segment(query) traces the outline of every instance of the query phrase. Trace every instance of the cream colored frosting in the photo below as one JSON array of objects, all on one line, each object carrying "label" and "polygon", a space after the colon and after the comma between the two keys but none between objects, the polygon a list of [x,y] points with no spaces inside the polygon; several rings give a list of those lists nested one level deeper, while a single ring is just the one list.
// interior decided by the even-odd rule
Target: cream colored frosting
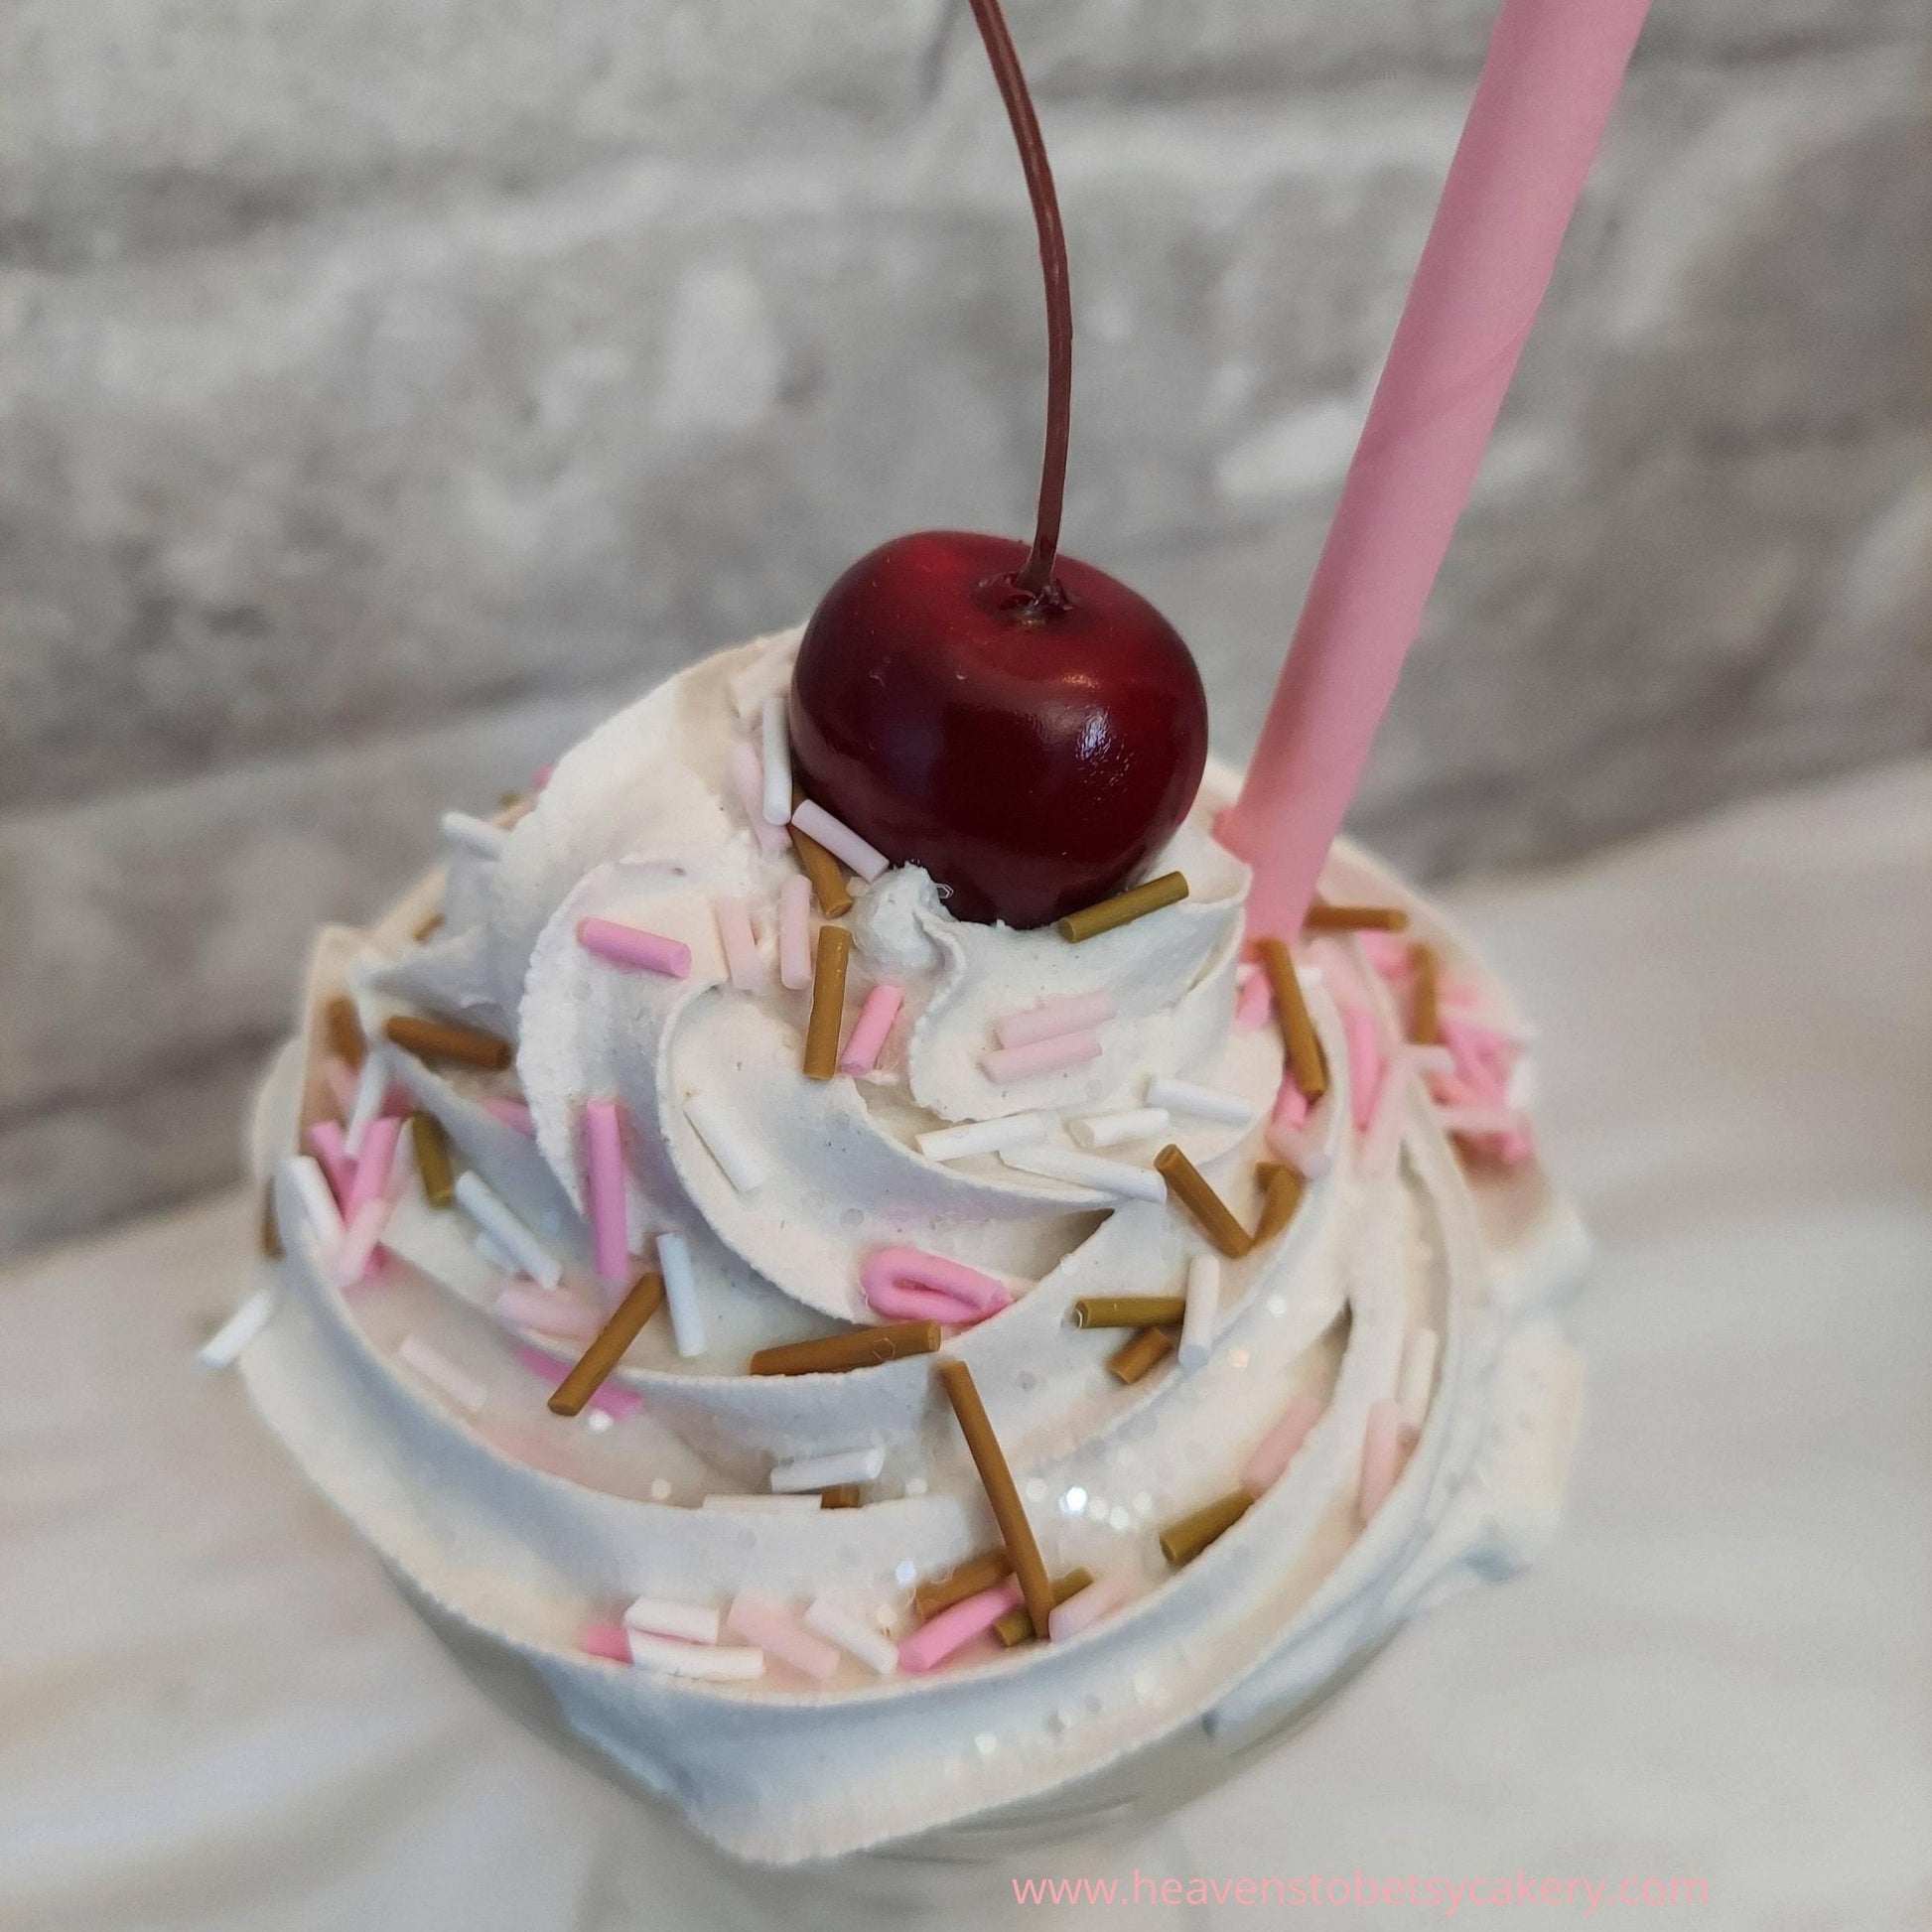
[{"label": "cream colored frosting", "polygon": [[[1175,1293],[1203,1240],[1173,1208],[1032,1176],[988,1155],[942,1166],[917,1153],[918,1133],[1028,1109],[1067,1119],[1141,1105],[1148,1077],[1169,1073],[1248,1098],[1261,1119],[1281,1077],[1278,1035],[1232,1025],[1246,870],[1209,836],[1232,781],[1218,769],[1155,870],[1186,873],[1188,900],[1085,943],[954,921],[922,872],[897,868],[860,893],[851,998],[888,981],[906,997],[879,1073],[818,1083],[798,1071],[807,994],[781,990],[772,964],[776,895],[793,862],[759,853],[728,777],[729,751],[787,670],[795,632],[706,659],[617,715],[567,755],[495,859],[452,849],[441,931],[419,948],[378,927],[362,954],[357,990],[371,1037],[392,1006],[430,1009],[513,1035],[534,1141],[482,1107],[491,1079],[441,1074],[401,1055],[394,1067],[485,1180],[587,1281],[580,1108],[602,1094],[624,1102],[634,1229],[683,1233],[691,1247],[709,1347],[682,1359],[653,1320],[619,1373],[642,1404],[607,1428],[557,1419],[490,1308],[504,1278],[477,1254],[465,1219],[406,1198],[386,1239],[411,1266],[345,1299],[300,1238],[282,1267],[283,1307],[243,1363],[270,1423],[423,1601],[542,1678],[575,1731],[734,1853],[773,1863],[837,1856],[1076,1790],[1189,1728],[1233,1746],[1334,1678],[1426,1600],[1526,1560],[1556,1519],[1577,1413],[1578,1369],[1546,1307],[1582,1259],[1581,1233],[1535,1164],[1471,1183],[1417,1087],[1394,1173],[1365,1174],[1348,1119],[1348,1048],[1327,987],[1311,974],[1308,995],[1338,1089],[1318,1120],[1333,1155],[1285,1236],[1224,1269],[1210,1357],[1122,1388],[1101,1366],[1120,1336],[1067,1326],[1079,1295]],[[721,1605],[742,1587],[798,1604],[822,1593],[901,1634],[909,1585],[995,1540],[980,1487],[924,1357],[840,1376],[749,1377],[750,1350],[870,1318],[858,1285],[864,1255],[888,1244],[927,1248],[1001,1277],[1014,1304],[947,1344],[971,1366],[1052,1570],[1131,1576],[1133,1599],[1071,1641],[967,1657],[927,1677],[879,1680],[851,1660],[823,1687],[774,1666],[756,1683],[692,1683],[586,1657],[580,1632],[637,1593]],[[981,1068],[995,1020],[1043,1000],[1104,989],[1118,1005],[1096,1060],[1003,1088]],[[1232,1488],[1254,1446],[1298,1391],[1329,1402],[1301,1454],[1237,1527],[1177,1574],[1160,1558],[1157,1529]],[[1426,1326],[1444,1343],[1420,1441],[1388,1502],[1362,1527],[1354,1508],[1368,1406],[1394,1394],[1406,1335]],[[867,1446],[887,1456],[867,1508],[830,1512],[695,1508],[705,1494],[762,1491],[773,1462]],[[1261,1130],[1176,1117],[1169,1134],[1107,1154],[1141,1166],[1173,1138],[1252,1224]],[[1331,896],[1399,899],[1508,1023],[1508,998],[1441,918],[1351,848],[1335,849]],[[587,915],[634,922],[690,944],[687,979],[619,970],[576,943]],[[683,1099],[701,1089],[732,1115],[770,1174],[740,1195],[685,1120]],[[745,993],[728,984],[712,911],[718,894],[746,897],[759,915],[766,985]],[[454,1408],[395,1358],[405,1334],[429,1343],[484,1390],[479,1413]],[[1352,941],[1331,941],[1322,967],[1394,1018]],[[292,1103],[272,1085],[259,1131],[264,1165],[290,1148]]]}]

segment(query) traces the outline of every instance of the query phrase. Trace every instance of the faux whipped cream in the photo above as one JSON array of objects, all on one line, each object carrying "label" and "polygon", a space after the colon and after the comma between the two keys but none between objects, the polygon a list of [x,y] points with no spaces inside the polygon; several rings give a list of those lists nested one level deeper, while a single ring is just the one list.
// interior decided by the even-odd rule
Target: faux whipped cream
[{"label": "faux whipped cream", "polygon": [[[773,1863],[832,1857],[1114,1785],[1181,1737],[1231,1749],[1321,1690],[1427,1600],[1524,1562],[1555,1522],[1577,1420],[1578,1369],[1546,1307],[1581,1261],[1582,1235],[1535,1163],[1470,1178],[1417,1083],[1391,1170],[1366,1172],[1350,1117],[1354,1068],[1332,994],[1344,979],[1394,1042],[1397,1016],[1354,939],[1320,941],[1305,977],[1336,1091],[1315,1118],[1329,1162],[1285,1234],[1223,1269],[1208,1358],[1123,1387],[1102,1366],[1123,1335],[1067,1324],[1080,1296],[1175,1294],[1205,1242],[1166,1201],[1120,1200],[979,1156],[943,1165],[918,1154],[919,1134],[1028,1109],[1066,1121],[1141,1106],[1149,1078],[1171,1074],[1251,1101],[1255,1127],[1190,1118],[1107,1156],[1144,1166],[1172,1139],[1252,1226],[1264,1122],[1282,1077],[1279,1035],[1233,1024],[1247,870],[1210,837],[1231,778],[1212,767],[1194,812],[1151,870],[1185,873],[1188,900],[1086,942],[952,920],[930,879],[904,867],[856,892],[851,1009],[874,982],[902,987],[906,1005],[874,1074],[811,1083],[798,1070],[808,993],[782,989],[773,958],[776,897],[793,861],[760,851],[731,783],[730,753],[787,669],[795,633],[709,658],[617,715],[567,755],[496,853],[453,845],[441,891],[442,927],[415,944],[416,900],[367,933],[326,939],[318,970],[352,984],[370,1039],[392,1010],[431,1011],[515,1039],[514,1077],[444,1072],[397,1053],[392,1070],[493,1190],[588,1284],[580,1107],[596,1095],[623,1103],[633,1230],[686,1238],[707,1333],[704,1353],[680,1358],[662,1316],[631,1347],[605,1407],[567,1423],[543,1404],[576,1347],[513,1328],[494,1312],[506,1277],[466,1218],[406,1195],[383,1237],[398,1262],[376,1283],[339,1290],[284,1181],[280,1310],[242,1361],[258,1405],[310,1473],[435,1616],[544,1687],[569,1729],[734,1854]],[[858,1288],[864,1256],[899,1244],[953,1257],[1004,1281],[1014,1304],[946,1344],[970,1365],[1054,1576],[1076,1567],[1132,1585],[1126,1605],[1070,1641],[972,1651],[930,1676],[878,1678],[851,1659],[823,1686],[773,1665],[755,1682],[695,1683],[585,1656],[582,1630],[638,1594],[721,1607],[742,1589],[793,1604],[824,1595],[888,1635],[908,1630],[910,1585],[998,1542],[978,1480],[924,1357],[835,1376],[750,1377],[751,1351],[874,1319]],[[1099,1058],[1040,1078],[999,1086],[981,1064],[1001,1016],[1087,991],[1112,995]],[[1256,1445],[1298,1393],[1327,1405],[1290,1468],[1233,1529],[1177,1574],[1160,1556],[1158,1529],[1231,1490]],[[1397,1486],[1364,1526],[1358,1506],[1369,1408],[1396,1396],[1407,1342],[1430,1329],[1442,1348]],[[870,1446],[886,1458],[861,1510],[701,1506],[765,1491],[773,1463]],[[1505,1025],[1508,999],[1456,934],[1367,859],[1338,844],[1324,893],[1400,904]],[[687,978],[618,971],[576,943],[585,916],[636,923],[691,946]],[[745,897],[759,915],[764,985],[750,993],[729,985],[713,916],[716,896]],[[694,1093],[727,1112],[768,1174],[740,1194],[684,1115]],[[301,1084],[290,1066],[266,1093],[257,1146],[264,1169],[294,1149]],[[424,1351],[457,1371],[464,1401],[420,1372]],[[483,1103],[526,1100],[533,1136]]]}]

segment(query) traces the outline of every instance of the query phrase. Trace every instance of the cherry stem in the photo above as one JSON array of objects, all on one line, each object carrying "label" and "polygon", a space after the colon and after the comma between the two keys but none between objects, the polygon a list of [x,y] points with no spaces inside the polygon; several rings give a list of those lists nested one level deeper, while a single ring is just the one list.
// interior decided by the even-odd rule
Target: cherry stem
[{"label": "cherry stem", "polygon": [[1072,329],[1066,244],[1051,171],[1033,101],[999,0],[969,0],[1014,132],[1035,221],[1045,294],[1048,355],[1045,435],[1035,536],[1031,553],[1013,582],[1035,604],[1057,600],[1053,572],[1058,550],[1070,433]]}]

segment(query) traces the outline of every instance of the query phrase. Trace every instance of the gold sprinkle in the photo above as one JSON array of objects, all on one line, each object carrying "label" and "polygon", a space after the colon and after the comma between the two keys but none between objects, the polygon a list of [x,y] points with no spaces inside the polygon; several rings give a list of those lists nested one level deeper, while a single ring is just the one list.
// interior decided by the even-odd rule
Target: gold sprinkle
[{"label": "gold sprinkle", "polygon": [[1412,1000],[1410,1037],[1417,1044],[1440,1044],[1442,1039],[1440,1008],[1440,960],[1435,948],[1425,943],[1416,943],[1411,949],[1415,978]]},{"label": "gold sprinkle", "polygon": [[1142,1328],[1180,1321],[1184,1313],[1185,1302],[1182,1296],[1117,1296],[1080,1298],[1071,1305],[1070,1324],[1077,1328]]},{"label": "gold sprinkle", "polygon": [[1251,1252],[1255,1241],[1217,1192],[1176,1145],[1169,1144],[1156,1158],[1154,1168],[1165,1177],[1171,1198],[1179,1203],[1221,1253],[1236,1260]]},{"label": "gold sprinkle", "polygon": [[411,1114],[409,1124],[415,1161],[426,1198],[431,1206],[442,1209],[451,1207],[455,1202],[453,1170],[448,1140],[440,1121],[433,1115],[419,1111]]},{"label": "gold sprinkle", "polygon": [[280,1235],[274,1200],[273,1182],[272,1178],[263,1185],[258,1226],[258,1240],[261,1253],[268,1260],[282,1260],[285,1251]]},{"label": "gold sprinkle", "polygon": [[844,1483],[830,1486],[819,1492],[821,1508],[825,1510],[858,1508],[862,1506],[863,1494],[861,1485],[857,1483]]},{"label": "gold sprinkle", "polygon": [[476,1029],[409,1016],[397,1016],[387,1021],[384,1032],[390,1041],[421,1058],[450,1060],[489,1070],[503,1070],[512,1063],[513,1049],[507,1040]]},{"label": "gold sprinkle", "polygon": [[1304,917],[1304,929],[1310,931],[1345,931],[1368,930],[1399,932],[1407,929],[1409,914],[1402,907],[1331,903],[1316,899]]},{"label": "gold sprinkle", "polygon": [[808,1078],[821,1081],[831,1080],[837,1072],[852,934],[844,927],[826,923],[818,932],[811,1004],[803,1059],[803,1070]]},{"label": "gold sprinkle", "polygon": [[1292,1167],[1284,1163],[1266,1162],[1257,1165],[1256,1178],[1263,1188],[1263,1198],[1253,1238],[1255,1246],[1263,1245],[1284,1231],[1299,1208],[1305,1188],[1304,1176]]},{"label": "gold sprinkle", "polygon": [[747,1371],[754,1375],[785,1375],[846,1372],[937,1351],[941,1344],[941,1327],[936,1321],[915,1321],[878,1325],[839,1335],[764,1348],[752,1354]]},{"label": "gold sprinkle", "polygon": [[1237,1522],[1252,1505],[1254,1498],[1246,1489],[1237,1489],[1171,1525],[1160,1534],[1160,1547],[1171,1567],[1179,1568],[1189,1563]]},{"label": "gold sprinkle", "polygon": [[548,1399],[548,1408],[557,1416],[576,1416],[617,1366],[622,1355],[660,1305],[664,1295],[663,1277],[653,1268],[641,1274],[585,1352]]},{"label": "gold sprinkle", "polygon": [[1291,1069],[1301,1092],[1312,1103],[1327,1091],[1327,1077],[1320,1046],[1303,997],[1299,979],[1287,945],[1277,938],[1264,938],[1258,943],[1257,954],[1270,983]]},{"label": "gold sprinkle", "polygon": [[1175,1349],[1176,1336],[1167,1328],[1149,1327],[1140,1331],[1111,1355],[1106,1362],[1107,1371],[1125,1386],[1135,1384]]},{"label": "gold sprinkle", "polygon": [[[1034,1638],[1028,1611],[1023,1607],[1009,1612],[994,1624],[994,1633],[1003,1646],[1011,1648]],[[1055,1581],[1052,1587],[1052,1600],[1055,1608],[1092,1585],[1093,1578],[1085,1568],[1076,1568]]]},{"label": "gold sprinkle", "polygon": [[1035,1636],[1045,1637],[1052,1602],[1050,1582],[1005,1455],[991,1424],[967,1363],[955,1357],[941,1359],[936,1372],[965,1440],[1020,1587]]},{"label": "gold sprinkle", "polygon": [[417,944],[425,943],[437,933],[445,924],[445,915],[440,910],[426,917],[414,930],[413,937]]},{"label": "gold sprinkle", "polygon": [[1173,871],[1057,920],[1059,936],[1070,943],[1078,943],[1186,898],[1189,888],[1184,875]]},{"label": "gold sprinkle", "polygon": [[912,1600],[914,1613],[921,1622],[928,1621],[945,1609],[999,1583],[1012,1572],[1012,1564],[1005,1547],[999,1547],[965,1560],[950,1570],[920,1583],[914,1589]]},{"label": "gold sprinkle", "polygon": [[323,1015],[325,1032],[331,1050],[351,1068],[359,1070],[366,1056],[366,1040],[354,1002],[345,994],[338,994],[327,1003]]},{"label": "gold sprinkle", "polygon": [[[809,881],[821,914],[830,920],[842,917],[853,908],[854,900],[839,863],[827,849],[792,823],[786,826],[796,860]],[[794,809],[804,796],[794,791]]]}]

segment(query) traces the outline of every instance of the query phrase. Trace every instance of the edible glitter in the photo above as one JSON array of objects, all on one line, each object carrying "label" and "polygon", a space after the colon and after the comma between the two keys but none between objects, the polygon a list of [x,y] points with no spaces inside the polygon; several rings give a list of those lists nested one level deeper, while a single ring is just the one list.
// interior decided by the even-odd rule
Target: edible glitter
[{"label": "edible glitter", "polygon": [[1125,1532],[1132,1528],[1133,1516],[1126,1508],[1116,1506],[1109,1513],[1108,1518],[1109,1526],[1117,1532]]},{"label": "edible glitter", "polygon": [[587,1410],[584,1416],[584,1427],[590,1432],[600,1434],[607,1432],[615,1426],[615,1419],[606,1409],[592,1408]]},{"label": "edible glitter", "polygon": [[1251,1353],[1247,1348],[1238,1348],[1229,1352],[1228,1359],[1230,1366],[1236,1370],[1244,1370],[1250,1365]]},{"label": "edible glitter", "polygon": [[1078,1484],[1068,1488],[1059,1498],[1059,1507],[1063,1515],[1077,1516],[1085,1509],[1088,1498],[1086,1489]]},{"label": "edible glitter", "polygon": [[1136,1494],[1133,1504],[1134,1512],[1144,1519],[1152,1515],[1155,1508],[1155,1501],[1151,1492],[1141,1491]]},{"label": "edible glitter", "polygon": [[1097,1522],[1105,1522],[1108,1514],[1108,1507],[1102,1498],[1094,1496],[1087,1501],[1086,1514],[1090,1520]]},{"label": "edible glitter", "polygon": [[982,1757],[989,1758],[994,1755],[999,1747],[999,1741],[995,1732],[983,1731],[976,1735],[975,1746]]},{"label": "edible glitter", "polygon": [[1281,1316],[1287,1313],[1287,1302],[1283,1296],[1276,1294],[1269,1297],[1266,1304],[1268,1312],[1274,1316]]},{"label": "edible glitter", "polygon": [[862,1208],[855,1206],[843,1210],[839,1216],[840,1224],[847,1229],[856,1229],[862,1225],[865,1219],[865,1214]]},{"label": "edible glitter", "polygon": [[903,1488],[903,1494],[908,1497],[920,1497],[927,1493],[928,1486],[926,1478],[916,1476],[906,1479]]},{"label": "edible glitter", "polygon": [[917,1567],[911,1560],[904,1560],[897,1565],[894,1572],[896,1582],[902,1587],[911,1588],[917,1578]]}]

